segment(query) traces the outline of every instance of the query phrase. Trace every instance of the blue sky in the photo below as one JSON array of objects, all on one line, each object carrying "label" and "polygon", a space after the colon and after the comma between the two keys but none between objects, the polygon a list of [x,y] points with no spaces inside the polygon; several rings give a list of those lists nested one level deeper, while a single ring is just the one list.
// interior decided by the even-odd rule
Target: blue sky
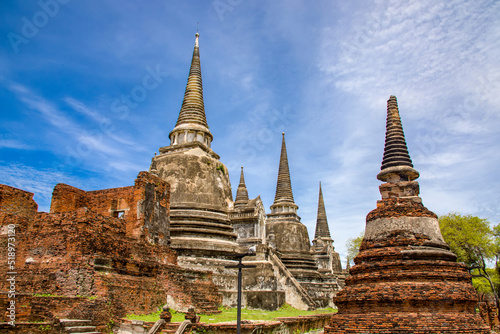
[{"label": "blue sky", "polygon": [[453,211],[488,218],[496,225],[500,219],[500,182],[498,176],[500,157],[500,1],[326,1],[254,1],[230,0],[200,1],[82,1],[56,0],[25,1],[0,1],[0,103],[1,107],[0,160],[0,182],[33,192],[41,211],[48,211],[52,189],[60,181],[87,190],[131,185],[140,170],[147,170],[155,151],[169,144],[168,135],[175,125],[185,88],[198,21],[206,116],[215,140],[212,147],[229,169],[234,193],[238,184],[240,165],[245,167],[245,177],[250,197],[261,196],[267,210],[274,199],[281,141],[281,132],[285,131],[294,198],[312,239],[316,219],[319,180],[322,184],[328,218],[336,249],[345,258],[345,241],[363,231],[366,214],[377,206],[379,182],[376,178],[382,160],[387,98],[397,95],[408,147],[416,169],[420,172],[421,196],[426,207],[440,215]]}]

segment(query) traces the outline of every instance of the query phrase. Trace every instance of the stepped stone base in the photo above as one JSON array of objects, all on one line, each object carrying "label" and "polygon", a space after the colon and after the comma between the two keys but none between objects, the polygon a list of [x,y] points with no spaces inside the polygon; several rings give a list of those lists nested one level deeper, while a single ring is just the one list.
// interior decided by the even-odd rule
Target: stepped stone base
[{"label": "stepped stone base", "polygon": [[[253,309],[276,310],[285,303],[285,297],[286,293],[279,287],[278,280],[275,275],[272,263],[265,258],[268,251],[266,247],[259,245],[256,256],[245,257],[243,263],[251,265],[255,265],[256,267],[243,270],[242,285],[243,289],[242,300],[242,305]],[[200,270],[205,270],[209,273],[212,280],[218,287],[219,292],[222,296],[222,305],[229,307],[237,307],[237,281],[238,273],[237,269],[229,269],[224,267],[231,265],[235,265],[238,263],[233,259],[224,259],[212,257],[208,257],[209,253],[205,253],[205,257],[185,256],[179,256],[178,261],[179,265],[185,268]]]},{"label": "stepped stone base", "polygon": [[96,326],[91,325],[91,321],[89,320],[71,319],[60,319],[60,322],[64,328],[65,332],[69,333],[70,334],[78,334],[76,333],[85,334],[101,334],[101,332],[96,331]]},{"label": "stepped stone base", "polygon": [[446,334],[463,334],[467,333],[490,334],[489,328],[485,326],[478,315],[453,313],[446,314],[426,313],[405,313],[401,312],[399,313],[341,314],[336,314],[333,318],[329,326],[325,326],[325,334],[364,334],[368,333],[373,334]]}]

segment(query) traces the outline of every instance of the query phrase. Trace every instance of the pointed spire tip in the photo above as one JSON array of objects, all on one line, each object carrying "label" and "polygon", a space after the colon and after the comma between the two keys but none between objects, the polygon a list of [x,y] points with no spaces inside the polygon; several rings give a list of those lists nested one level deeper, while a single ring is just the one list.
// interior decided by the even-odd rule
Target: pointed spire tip
[{"label": "pointed spire tip", "polygon": [[322,238],[331,238],[330,232],[329,230],[324,201],[321,185],[321,180],[320,183],[319,190],[318,207],[317,218],[315,235],[315,239]]},{"label": "pointed spire tip", "polygon": [[285,139],[285,132],[282,132],[283,137],[282,140],[282,144],[280,158],[276,191],[274,205],[278,203],[292,203],[295,205],[293,198],[293,194],[291,186],[290,175],[286,148]]},{"label": "pointed spire tip", "polygon": [[245,183],[243,170],[243,166],[241,166],[240,182],[238,187],[237,190],[235,201],[235,206],[245,205],[249,201],[248,192]]},{"label": "pointed spire tip", "polygon": [[413,180],[419,177],[418,172],[413,168],[413,164],[409,154],[405,138],[397,101],[395,96],[392,94],[387,102],[387,112],[386,131],[384,152],[381,171],[377,176],[378,179],[385,182],[389,182],[389,180],[396,180],[396,176],[401,180]]}]

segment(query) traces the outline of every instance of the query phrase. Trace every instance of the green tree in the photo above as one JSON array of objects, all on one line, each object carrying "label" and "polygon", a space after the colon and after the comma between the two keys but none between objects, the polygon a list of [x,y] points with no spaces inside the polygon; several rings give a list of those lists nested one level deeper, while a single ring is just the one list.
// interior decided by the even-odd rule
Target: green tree
[{"label": "green tree", "polygon": [[500,269],[499,265],[500,255],[500,224],[496,225],[493,229],[494,241],[494,247],[495,265],[496,263],[495,269],[498,275],[500,276]]},{"label": "green tree", "polygon": [[357,237],[348,239],[346,243],[347,253],[347,260],[349,263],[353,263],[352,262],[357,255],[358,254],[361,243],[364,237],[364,231]]},{"label": "green tree", "polygon": [[[463,262],[472,270],[471,273],[474,278],[485,278],[491,290],[488,290],[494,294],[498,306],[498,261],[500,237],[500,227],[496,225],[493,229],[489,221],[475,216],[469,215],[464,216],[457,213],[450,213],[439,218],[439,223],[443,237],[457,257],[458,262]],[[486,288],[483,281],[477,279],[474,284],[478,292],[485,292]],[[487,268],[487,263],[495,262],[495,270],[491,270]]]}]

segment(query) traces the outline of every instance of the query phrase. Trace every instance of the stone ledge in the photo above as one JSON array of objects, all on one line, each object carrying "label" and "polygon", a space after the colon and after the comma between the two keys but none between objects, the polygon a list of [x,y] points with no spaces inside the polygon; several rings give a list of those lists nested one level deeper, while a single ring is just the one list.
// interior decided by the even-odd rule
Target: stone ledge
[{"label": "stone ledge", "polygon": [[[270,321],[258,321],[242,320],[241,331],[242,334],[250,334],[257,330],[262,334],[267,334],[276,333],[277,330],[282,330],[289,333],[302,332],[308,332],[315,329],[322,328],[327,324],[335,313],[328,313],[326,314],[321,314],[293,317],[280,318]],[[236,333],[237,325],[235,320],[230,322],[216,323],[200,323],[192,325],[191,329],[208,334],[231,334]],[[131,328],[136,327],[135,331],[128,333],[135,334],[141,334],[145,333],[155,324],[152,322],[136,322],[126,319],[120,319],[120,328],[123,326],[130,330]],[[176,328],[182,323],[171,323],[168,328]]]},{"label": "stone ledge", "polygon": [[371,314],[337,314],[332,317],[330,325],[325,327],[325,334],[364,334],[368,333],[373,334],[406,334],[410,333],[415,334],[464,334],[468,333],[483,334],[490,334],[489,328],[484,326],[479,315],[466,313],[458,314],[454,313],[440,314],[422,312],[418,313],[406,313],[402,312],[389,314],[372,312]]}]

